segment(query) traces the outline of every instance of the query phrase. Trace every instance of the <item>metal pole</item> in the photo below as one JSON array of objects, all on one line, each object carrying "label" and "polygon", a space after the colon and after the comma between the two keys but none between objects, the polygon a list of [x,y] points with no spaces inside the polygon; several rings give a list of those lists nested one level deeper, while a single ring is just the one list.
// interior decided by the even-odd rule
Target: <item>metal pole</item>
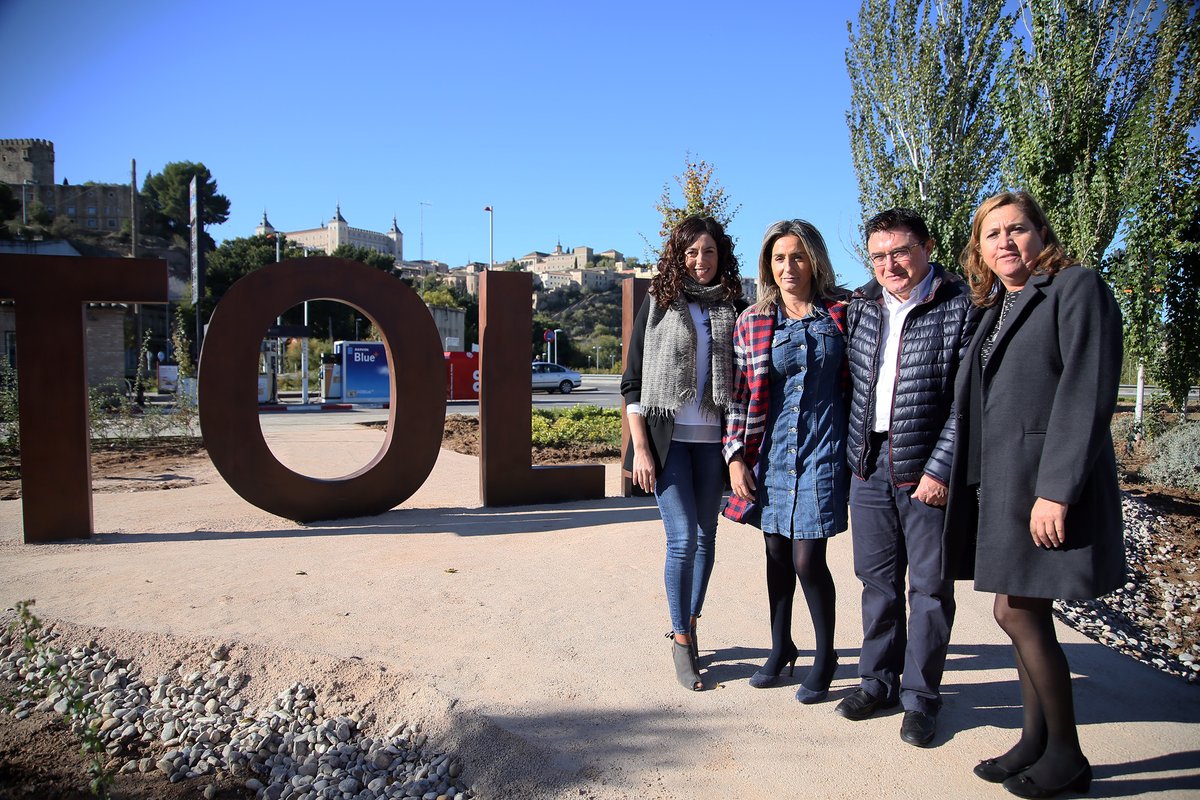
[{"label": "metal pole", "polygon": [[485,209],[489,214],[489,260],[487,268],[489,271],[495,263],[494,258],[494,211],[493,207],[489,205]]},{"label": "metal pole", "polygon": [[302,403],[306,406],[309,402],[309,388],[308,381],[309,377],[308,366],[308,357],[309,335],[307,330],[309,323],[309,310],[308,301],[306,300],[303,305],[303,322],[306,329],[304,338],[302,340],[301,365],[302,395]]},{"label": "metal pole", "polygon": [[433,205],[431,203],[423,201],[419,201],[420,213],[420,260],[424,262],[424,250],[423,221],[423,217],[424,207]]},{"label": "metal pole", "polygon": [[1137,383],[1134,416],[1134,421],[1138,428],[1137,440],[1141,441],[1143,437],[1140,427],[1143,420],[1144,410],[1144,395],[1145,391],[1144,372],[1144,361],[1139,359],[1137,370]]},{"label": "metal pole", "polygon": [[[309,378],[308,365],[309,337],[312,334],[307,330],[309,325],[309,301],[305,300],[303,306],[303,321],[306,329],[305,336],[302,341],[302,351],[301,355],[302,373],[302,400],[303,404],[307,405],[309,401],[309,389],[308,382]],[[304,249],[304,255],[307,259],[309,252],[307,245]]]}]

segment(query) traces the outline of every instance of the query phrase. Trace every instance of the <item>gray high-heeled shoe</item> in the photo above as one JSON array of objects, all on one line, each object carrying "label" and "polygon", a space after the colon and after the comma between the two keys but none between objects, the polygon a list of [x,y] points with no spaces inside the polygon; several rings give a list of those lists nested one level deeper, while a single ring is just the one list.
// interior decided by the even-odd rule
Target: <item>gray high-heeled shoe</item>
[{"label": "gray high-heeled shoe", "polygon": [[666,637],[672,639],[673,661],[677,679],[682,686],[694,691],[700,691],[704,688],[690,644],[683,644],[676,641],[674,632],[669,632]]}]

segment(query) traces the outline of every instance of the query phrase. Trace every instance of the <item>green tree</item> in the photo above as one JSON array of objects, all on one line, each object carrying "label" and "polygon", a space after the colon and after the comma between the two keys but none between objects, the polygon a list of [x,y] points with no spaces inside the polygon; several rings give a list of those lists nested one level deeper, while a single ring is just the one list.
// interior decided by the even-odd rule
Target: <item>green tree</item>
[{"label": "green tree", "polygon": [[360,262],[390,274],[394,272],[395,264],[394,257],[365,247],[361,247],[349,244],[340,244],[331,254],[331,256]]},{"label": "green tree", "polygon": [[656,247],[644,235],[642,237],[653,260],[657,260],[658,255],[674,227],[685,218],[695,215],[711,216],[727,229],[740,209],[740,205],[730,208],[730,201],[725,189],[715,177],[715,166],[703,159],[697,159],[691,152],[686,152],[684,172],[673,178],[682,195],[678,202],[673,196],[670,182],[664,183],[662,195],[655,206],[662,218],[659,234],[660,242]]},{"label": "green tree", "polygon": [[422,294],[422,298],[426,305],[431,306],[437,306],[449,308],[459,308],[458,303],[452,293],[446,287],[442,286],[434,289],[427,290]]},{"label": "green tree", "polygon": [[1026,37],[1014,43],[1002,69],[1003,99],[999,108],[1010,142],[1006,181],[1031,193],[1042,204],[1066,250],[1089,266],[1098,267],[1130,205],[1130,183],[1135,174],[1129,158],[1139,125],[1139,108],[1148,89],[1155,56],[1154,5],[1133,0],[1022,0],[1019,13]]},{"label": "green tree", "polygon": [[1153,35],[1153,58],[1144,93],[1133,115],[1134,123],[1129,145],[1129,189],[1124,193],[1131,206],[1126,228],[1125,249],[1105,265],[1123,308],[1127,353],[1149,366],[1155,381],[1168,389],[1174,401],[1181,402],[1187,393],[1179,387],[1194,379],[1197,342],[1191,321],[1200,317],[1189,265],[1195,246],[1195,231],[1189,228],[1197,213],[1193,188],[1197,167],[1197,151],[1190,147],[1191,132],[1200,120],[1200,70],[1195,69],[1200,41],[1200,17],[1186,0],[1167,0]]},{"label": "green tree", "polygon": [[969,236],[971,214],[981,201],[995,190],[1003,153],[1003,132],[997,116],[996,71],[1012,22],[1002,14],[1002,0],[864,0],[859,10],[857,32],[852,21],[847,23],[850,44],[845,55],[851,86],[851,105],[846,115],[862,210],[866,217],[892,207],[911,207],[923,216],[939,246],[941,261],[952,269]]},{"label": "green tree", "polygon": [[19,218],[21,213],[21,199],[15,195],[11,187],[6,183],[0,182],[0,222]]},{"label": "green tree", "polygon": [[[141,196],[146,212],[145,223],[148,229],[156,229],[165,234],[174,234],[186,239],[190,237],[190,183],[193,177],[198,177],[198,196],[202,223],[206,226],[226,222],[230,208],[230,200],[217,192],[217,183],[204,163],[184,162],[169,162],[159,174],[148,173],[144,179]],[[212,239],[205,233],[205,248],[210,251],[215,247]]]},{"label": "green tree", "polygon": [[[235,281],[255,270],[276,261],[276,241],[274,236],[257,236],[227,239],[206,255],[206,295],[214,306]],[[279,259],[303,257],[303,249],[283,238],[279,245]],[[206,308],[206,312],[211,313],[211,308]]]},{"label": "green tree", "polygon": [[1155,181],[1159,192],[1151,210],[1148,200],[1138,205],[1143,213],[1132,223],[1127,247],[1114,253],[1105,260],[1106,277],[1114,286],[1123,312],[1127,352],[1148,366],[1152,380],[1166,393],[1175,408],[1183,410],[1190,388],[1200,379],[1200,149],[1192,148],[1183,155],[1179,168],[1168,178]]}]

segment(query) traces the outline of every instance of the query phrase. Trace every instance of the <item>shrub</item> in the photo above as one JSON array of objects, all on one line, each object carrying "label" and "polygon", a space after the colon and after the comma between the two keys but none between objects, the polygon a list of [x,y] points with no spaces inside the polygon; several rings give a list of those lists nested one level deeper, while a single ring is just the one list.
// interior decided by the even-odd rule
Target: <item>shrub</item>
[{"label": "shrub", "polygon": [[1179,423],[1157,439],[1153,448],[1152,460],[1144,471],[1147,478],[1154,483],[1167,486],[1200,491],[1200,423]]},{"label": "shrub", "polygon": [[17,373],[9,364],[7,358],[0,354],[0,452],[17,452],[19,448],[19,419]]},{"label": "shrub", "polygon": [[616,409],[602,409],[598,407],[585,405],[566,409],[548,410],[534,409],[532,420],[532,442],[535,447],[562,447],[581,444],[606,444],[616,447],[620,442],[620,412]]}]

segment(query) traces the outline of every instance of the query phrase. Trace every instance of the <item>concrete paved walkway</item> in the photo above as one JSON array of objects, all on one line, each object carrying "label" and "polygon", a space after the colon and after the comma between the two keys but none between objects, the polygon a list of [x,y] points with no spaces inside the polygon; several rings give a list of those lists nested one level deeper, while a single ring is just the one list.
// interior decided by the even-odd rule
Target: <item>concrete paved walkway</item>
[{"label": "concrete paved walkway", "polygon": [[[807,615],[798,612],[794,628],[803,650],[796,678],[775,689],[754,690],[746,683],[769,650],[761,536],[755,530],[721,521],[717,562],[699,635],[709,692],[688,693],[673,681],[662,584],[663,534],[653,502],[618,498],[616,468],[609,468],[608,500],[495,510],[479,507],[477,459],[443,451],[429,482],[405,504],[381,516],[304,526],[266,514],[240,500],[220,479],[189,489],[94,496],[97,537],[83,544],[22,546],[20,503],[0,503],[0,602],[35,597],[40,617],[143,632],[216,638],[378,663],[433,690],[459,722],[442,731],[446,744],[467,757],[467,778],[494,797],[829,798],[995,798],[1009,795],[970,774],[976,761],[1008,749],[1019,732],[1020,708],[1010,650],[990,615],[990,599],[963,583],[944,687],[946,701],[934,747],[921,751],[899,741],[900,713],[855,723],[834,715],[833,706],[853,688],[861,621],[849,532],[833,539],[828,552],[838,591],[837,645],[841,663],[829,702],[801,707],[791,696],[812,655]],[[1095,768],[1094,797],[1200,797],[1200,691],[1059,627],[1072,668],[1083,744]],[[344,427],[311,437],[276,436],[271,445],[292,466],[320,463],[321,474],[344,474],[368,461],[382,434]]]}]

